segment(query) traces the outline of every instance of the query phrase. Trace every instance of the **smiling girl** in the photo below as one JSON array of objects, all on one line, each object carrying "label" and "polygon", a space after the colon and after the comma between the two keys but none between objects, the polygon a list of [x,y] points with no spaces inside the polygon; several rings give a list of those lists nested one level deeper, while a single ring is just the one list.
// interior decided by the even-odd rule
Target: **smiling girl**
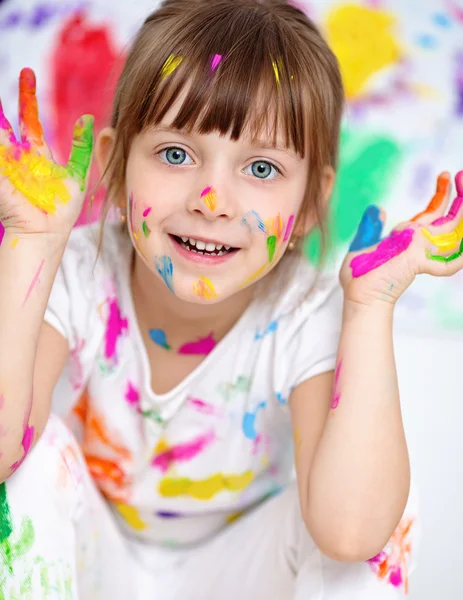
[{"label": "smiling girl", "polygon": [[[167,0],[146,21],[135,39],[117,88],[111,123],[97,138],[95,153],[108,189],[104,215],[116,207],[121,222],[72,228],[82,207],[93,146],[92,118],[84,115],[76,124],[69,164],[57,166],[45,142],[38,115],[34,74],[27,68],[20,73],[19,139],[0,108],[0,322],[0,598],[143,599],[390,600],[405,593],[417,529],[415,507],[409,499],[409,462],[402,423],[392,341],[393,305],[419,272],[448,276],[463,267],[458,226],[461,201],[444,217],[449,186],[449,174],[443,174],[429,208],[381,240],[383,216],[378,208],[368,208],[341,273],[342,288],[307,263],[300,250],[304,236],[316,226],[323,231],[335,173],[343,94],[337,62],[312,22],[297,8],[280,0]],[[52,396],[65,421],[51,414]],[[463,197],[461,177],[456,186]]]}]

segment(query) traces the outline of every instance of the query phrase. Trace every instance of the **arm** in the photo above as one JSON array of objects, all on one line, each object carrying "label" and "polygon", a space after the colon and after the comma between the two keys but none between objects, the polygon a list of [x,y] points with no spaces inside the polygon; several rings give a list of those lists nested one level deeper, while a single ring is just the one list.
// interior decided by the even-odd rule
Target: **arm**
[{"label": "arm", "polygon": [[[69,351],[67,341],[49,325],[43,323],[43,317],[55,275],[65,247],[65,241],[57,237],[31,236],[20,239],[16,245],[12,246],[12,236],[6,231],[0,253],[0,289],[10,291],[0,295],[0,393],[1,402],[0,419],[3,434],[0,440],[0,482],[4,481],[20,464],[43,430],[49,415],[52,391],[65,363]],[[30,288],[41,265],[40,274],[32,288]]]},{"label": "arm", "polygon": [[[327,379],[323,390],[316,379],[302,383],[294,392],[291,404],[293,422],[299,424],[301,444],[298,454],[298,475],[302,510],[307,527],[320,549],[333,558],[339,560],[366,560],[377,554],[386,544],[401,518],[408,498],[410,476],[408,455],[402,423],[392,343],[392,309],[381,307],[371,310],[346,304],[344,314],[333,397],[333,406],[339,403],[336,409],[331,408],[331,388]],[[315,449],[312,437],[316,429],[320,431]],[[304,439],[310,439],[310,448],[304,449]],[[305,424],[310,422],[310,431]]]}]

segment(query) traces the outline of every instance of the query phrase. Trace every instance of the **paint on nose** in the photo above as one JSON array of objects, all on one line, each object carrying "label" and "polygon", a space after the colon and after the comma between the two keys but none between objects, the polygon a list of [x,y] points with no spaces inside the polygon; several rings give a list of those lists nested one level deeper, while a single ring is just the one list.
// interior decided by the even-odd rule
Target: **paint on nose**
[{"label": "paint on nose", "polygon": [[210,186],[205,188],[201,194],[201,198],[205,203],[209,210],[214,211],[217,205],[217,195],[213,187]]}]

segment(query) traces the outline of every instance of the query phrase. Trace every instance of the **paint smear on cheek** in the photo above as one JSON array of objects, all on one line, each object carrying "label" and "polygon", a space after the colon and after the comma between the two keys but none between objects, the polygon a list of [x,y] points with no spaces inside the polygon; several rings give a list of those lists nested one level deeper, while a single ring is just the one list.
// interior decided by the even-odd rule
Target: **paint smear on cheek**
[{"label": "paint smear on cheek", "polygon": [[205,188],[201,194],[201,198],[204,202],[207,207],[211,212],[214,211],[217,205],[217,195],[213,187],[209,186],[209,187]]},{"label": "paint smear on cheek", "polygon": [[267,243],[268,259],[271,264],[272,261],[276,250],[276,246],[277,240],[276,236],[269,236],[267,239]]},{"label": "paint smear on cheek", "polygon": [[163,279],[165,283],[172,293],[174,293],[173,278],[173,267],[172,260],[169,256],[156,257],[155,261],[155,265],[157,270],[159,274]]},{"label": "paint smear on cheek", "polygon": [[205,277],[201,277],[193,286],[193,291],[196,296],[203,298],[207,300],[217,298],[217,294],[214,287],[213,283],[209,279]]},{"label": "paint smear on cheek", "polygon": [[401,254],[408,249],[412,241],[414,233],[413,229],[409,228],[398,232],[392,232],[390,236],[382,241],[379,245],[376,250],[370,253],[364,253],[353,258],[350,264],[352,271],[352,276],[355,278],[362,276],[384,264],[390,260]]},{"label": "paint smear on cheek", "polygon": [[289,239],[291,234],[294,221],[294,215],[290,215],[285,232],[283,240],[285,242]]},{"label": "paint smear on cheek", "polygon": [[255,231],[261,231],[262,233],[266,233],[266,227],[261,217],[257,211],[253,210],[244,215],[242,219],[242,224],[248,228],[251,233]]},{"label": "paint smear on cheek", "polygon": [[217,343],[212,332],[206,337],[193,342],[189,342],[181,346],[178,351],[178,354],[189,355],[208,355],[215,347]]}]

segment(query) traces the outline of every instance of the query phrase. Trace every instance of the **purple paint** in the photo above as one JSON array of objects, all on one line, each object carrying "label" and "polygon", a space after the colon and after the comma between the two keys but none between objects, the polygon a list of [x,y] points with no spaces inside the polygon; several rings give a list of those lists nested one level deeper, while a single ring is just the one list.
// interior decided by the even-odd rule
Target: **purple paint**
[{"label": "purple paint", "polygon": [[0,223],[0,246],[1,246],[4,236],[5,232],[5,228],[1,222]]},{"label": "purple paint", "polygon": [[146,209],[145,210],[143,213],[143,217],[147,217],[150,213],[152,211],[152,207],[150,207]]},{"label": "purple paint", "polygon": [[204,435],[200,436],[194,440],[173,446],[155,456],[151,462],[151,466],[158,468],[165,473],[171,465],[171,463],[178,461],[187,461],[193,459],[211,443],[215,440],[215,435],[212,431]]},{"label": "purple paint", "polygon": [[350,266],[352,270],[352,276],[355,278],[362,276],[384,264],[407,250],[413,239],[414,229],[409,228],[398,232],[394,231],[378,245],[375,251],[358,255],[352,259]]},{"label": "purple paint", "polygon": [[120,310],[116,299],[114,298],[108,300],[109,304],[109,317],[107,323],[105,337],[105,357],[108,359],[116,358],[116,349],[118,338],[120,336],[128,331],[128,322],[126,318],[122,318]]},{"label": "purple paint", "polygon": [[456,113],[458,117],[463,117],[463,51],[458,51],[455,57],[456,67],[455,79],[457,96],[457,100]]},{"label": "purple paint", "polygon": [[341,398],[341,394],[340,390],[339,381],[342,365],[342,360],[340,360],[336,368],[335,373],[334,381],[333,394],[331,404],[331,409],[335,410],[338,406]]},{"label": "purple paint", "polygon": [[177,353],[185,355],[208,355],[215,347],[217,343],[214,338],[213,333],[210,333],[209,336],[200,339],[194,342],[190,342],[185,344],[180,347]]},{"label": "purple paint", "polygon": [[140,399],[140,394],[137,388],[129,381],[128,380],[125,395],[125,400],[132,406],[138,406]]},{"label": "purple paint", "polygon": [[218,54],[215,54],[212,60],[211,68],[213,72],[215,71],[221,62],[223,58],[223,56]]},{"label": "purple paint", "polygon": [[167,519],[181,518],[184,516],[180,513],[173,512],[167,511],[156,511],[156,516]]}]

